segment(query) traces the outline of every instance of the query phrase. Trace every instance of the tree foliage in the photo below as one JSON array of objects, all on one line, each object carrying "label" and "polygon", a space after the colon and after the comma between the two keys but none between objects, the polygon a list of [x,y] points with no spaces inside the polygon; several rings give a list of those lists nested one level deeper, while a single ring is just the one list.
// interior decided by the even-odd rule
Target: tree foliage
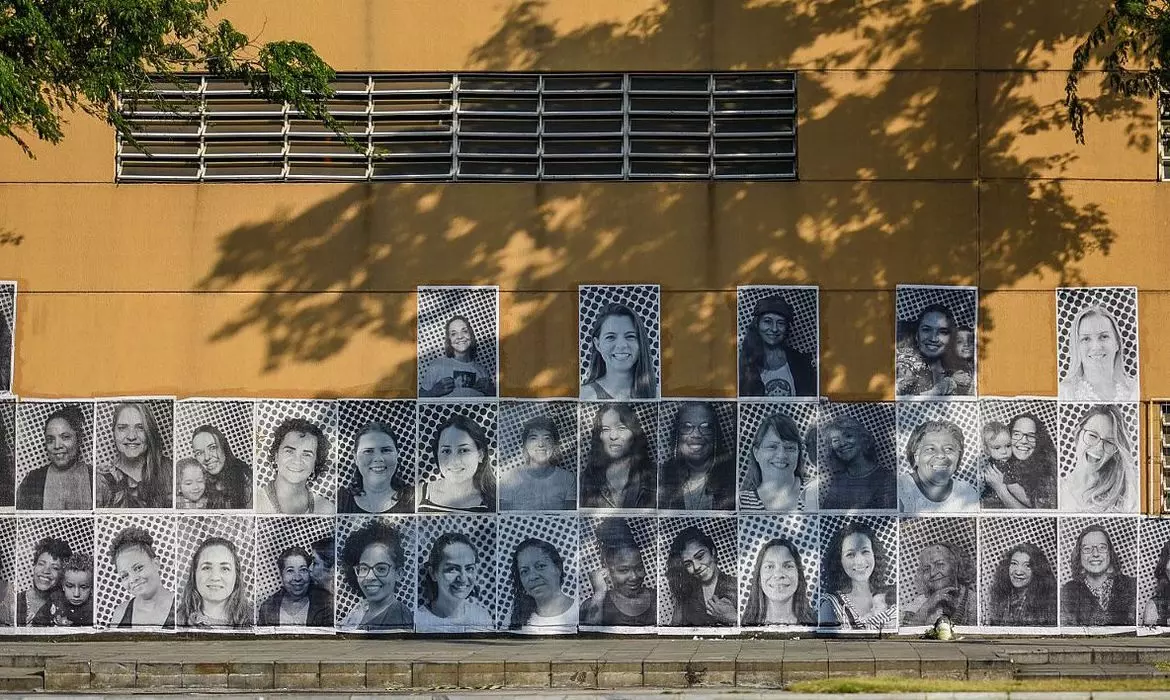
[{"label": "tree foliage", "polygon": [[241,82],[256,95],[272,102],[284,103],[308,117],[319,120],[349,140],[326,108],[335,72],[308,44],[296,41],[280,41],[258,44],[225,19],[216,21],[210,17],[226,0],[0,0],[0,136],[17,142],[30,157],[34,156],[27,134],[55,145],[62,140],[65,114],[79,110],[104,119],[128,137],[131,127],[120,106],[120,97],[127,94],[150,100],[151,83],[160,78],[182,84],[198,72]]},{"label": "tree foliage", "polygon": [[1099,23],[1074,51],[1071,68],[1067,77],[1065,102],[1070,123],[1078,142],[1084,143],[1085,104],[1079,97],[1079,82],[1094,57],[1100,56],[1107,86],[1116,93],[1128,97],[1155,98],[1164,87],[1170,87],[1170,10],[1167,0],[1113,0]]}]

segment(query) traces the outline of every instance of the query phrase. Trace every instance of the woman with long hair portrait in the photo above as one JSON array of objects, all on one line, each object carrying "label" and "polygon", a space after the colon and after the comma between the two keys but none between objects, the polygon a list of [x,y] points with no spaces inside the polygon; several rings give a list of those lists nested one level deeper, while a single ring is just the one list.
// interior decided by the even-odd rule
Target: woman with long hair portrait
[{"label": "woman with long hair portrait", "polygon": [[820,488],[821,508],[844,510],[893,509],[897,507],[896,477],[892,468],[879,460],[876,441],[869,429],[853,416],[842,414],[830,420],[823,429],[823,437],[828,448],[822,454],[824,458]]},{"label": "woman with long hair portrait", "polygon": [[430,447],[440,476],[429,482],[421,482],[418,486],[418,512],[494,512],[496,508],[496,482],[491,460],[491,449],[486,432],[477,422],[466,416],[453,413],[441,422],[434,432]]},{"label": "woman with long hair portrait", "polygon": [[752,320],[742,339],[739,356],[739,396],[784,398],[789,397],[816,396],[818,389],[818,378],[813,360],[810,356],[791,347],[790,342],[795,324],[795,310],[781,293],[758,299],[752,313]]},{"label": "woman with long hair portrait", "polygon": [[481,600],[481,557],[468,535],[457,532],[448,532],[438,537],[432,546],[420,573],[420,600],[416,618],[416,629],[421,632],[488,632],[494,630],[494,622],[485,602]]},{"label": "woman with long hair portrait", "polygon": [[725,436],[713,404],[709,402],[686,402],[680,407],[672,427],[670,445],[671,454],[662,466],[659,477],[658,508],[668,510],[735,510],[735,451],[732,441]]},{"label": "woman with long hair portrait", "polygon": [[747,626],[778,626],[791,625],[816,626],[816,617],[809,605],[808,582],[799,550],[791,540],[782,536],[773,538],[764,543],[758,554],[748,586],[746,605],[742,617],[742,625]]},{"label": "woman with long hair portrait", "polygon": [[1006,550],[997,564],[990,590],[988,617],[983,624],[991,626],[1029,626],[1044,627],[1057,625],[1057,586],[1055,574],[1047,555],[1035,544],[1025,542],[1014,545]]},{"label": "woman with long hair portrait", "polygon": [[1161,547],[1153,573],[1155,584],[1155,589],[1152,597],[1145,602],[1142,613],[1142,624],[1146,626],[1161,627],[1170,626],[1170,539]]},{"label": "woman with long hair portrait", "polygon": [[253,471],[249,464],[235,455],[228,441],[220,429],[212,424],[199,425],[193,432],[190,445],[192,457],[198,462],[205,474],[207,509],[218,510],[236,509],[241,510],[251,510],[253,505]]},{"label": "woman with long hair portrait", "polygon": [[737,616],[737,593],[735,576],[721,571],[718,560],[718,550],[712,538],[696,526],[688,526],[678,533],[673,540],[668,551],[665,575],[674,600],[674,608],[671,620],[671,626],[694,627],[735,626]]},{"label": "woman with long hair portrait", "polygon": [[400,466],[400,452],[398,440],[389,426],[379,421],[371,421],[360,428],[354,438],[354,466],[349,482],[339,487],[338,513],[410,513],[414,511],[414,490],[402,477]]},{"label": "woman with long hair portrait", "polygon": [[98,466],[96,482],[96,504],[98,508],[173,508],[172,466],[171,458],[154,414],[146,404],[139,402],[125,402],[115,405],[112,416],[111,433],[116,452],[112,461]]},{"label": "woman with long hair portrait", "polygon": [[601,309],[594,320],[589,333],[589,359],[588,372],[582,381],[580,396],[581,400],[621,400],[658,398],[658,379],[651,360],[649,341],[643,324],[634,311],[624,304],[612,302]]},{"label": "woman with long hair portrait", "polygon": [[1077,427],[1074,451],[1075,465],[1071,473],[1062,480],[1060,505],[1062,511],[1084,513],[1134,513],[1138,511],[1139,487],[1138,483],[1139,471],[1133,459],[1134,452],[1120,408],[1111,404],[1098,404],[1089,408]]},{"label": "woman with long hair portrait", "polygon": [[935,303],[924,307],[908,326],[904,336],[898,342],[895,355],[895,376],[897,396],[940,396],[961,395],[969,393],[973,384],[972,378],[966,372],[966,363],[959,358],[955,348],[956,322],[952,311],[944,305]]},{"label": "woman with long hair portrait", "polygon": [[1138,382],[1125,370],[1121,336],[1115,316],[1102,306],[1089,305],[1077,313],[1064,340],[1064,346],[1069,359],[1068,372],[1058,388],[1058,399],[1070,401],[1128,402],[1139,400]]},{"label": "woman with long hair portrait", "polygon": [[1045,423],[1036,414],[1024,412],[1016,415],[1009,421],[1010,449],[1011,453],[1001,468],[989,462],[985,465],[982,508],[1032,509],[1051,509],[1056,507],[1057,449]]},{"label": "woman with long hair portrait", "polygon": [[253,621],[253,606],[245,591],[246,586],[238,551],[234,543],[222,537],[212,536],[204,540],[194,551],[189,565],[185,588],[179,606],[178,619],[180,627],[233,629],[251,626]]},{"label": "woman with long hair portrait", "polygon": [[1106,529],[1099,525],[1090,525],[1082,530],[1070,555],[1072,578],[1061,586],[1061,624],[1068,626],[1134,626],[1136,613],[1136,583],[1134,578],[1124,573],[1112,537]]},{"label": "woman with long hair portrait", "polygon": [[419,395],[426,398],[453,397],[473,397],[496,396],[495,373],[490,373],[480,361],[478,342],[472,325],[466,316],[456,315],[447,320],[444,331],[444,354],[432,359],[420,380]]},{"label": "woman with long hair portrait", "polygon": [[861,522],[851,520],[834,533],[822,559],[823,572],[819,624],[825,627],[876,630],[891,629],[897,626],[897,606],[894,587],[886,584],[887,569],[886,558],[881,551],[873,528]]},{"label": "woman with long hair portrait", "polygon": [[542,539],[531,537],[521,542],[512,553],[510,567],[513,604],[509,625],[509,629],[531,633],[552,634],[573,633],[576,629],[579,616],[579,605],[577,600],[563,593],[562,586],[566,575],[564,559],[555,546]]},{"label": "woman with long hair portrait", "polygon": [[635,410],[629,403],[603,404],[595,414],[590,435],[590,449],[581,479],[581,506],[585,508],[650,509],[656,506],[656,470],[650,455],[648,437]]}]

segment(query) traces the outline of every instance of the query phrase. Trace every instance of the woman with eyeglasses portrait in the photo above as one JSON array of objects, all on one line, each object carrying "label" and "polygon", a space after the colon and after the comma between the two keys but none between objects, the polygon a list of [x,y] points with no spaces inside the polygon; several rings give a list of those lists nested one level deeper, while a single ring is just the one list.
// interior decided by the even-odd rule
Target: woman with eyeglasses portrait
[{"label": "woman with eyeglasses portrait", "polygon": [[1104,404],[1091,407],[1076,429],[1075,464],[1072,472],[1063,480],[1061,487],[1061,509],[1070,512],[1099,513],[1134,513],[1138,508],[1137,467],[1133,460],[1132,449],[1120,410],[1115,405]]},{"label": "woman with eyeglasses portrait", "polygon": [[1136,586],[1134,578],[1123,573],[1111,535],[1101,525],[1090,525],[1081,532],[1070,555],[1072,576],[1061,588],[1061,624],[1068,626],[1134,626],[1136,617]]},{"label": "woman with eyeglasses portrait", "polygon": [[340,629],[352,631],[396,631],[409,630],[414,622],[411,613],[396,597],[398,584],[403,576],[405,556],[401,533],[396,526],[378,519],[373,519],[351,532],[340,552],[344,567],[342,572],[351,590],[358,594],[361,600],[350,609],[339,625]]},{"label": "woman with eyeglasses portrait", "polygon": [[660,490],[658,505],[660,509],[677,510],[735,510],[734,456],[730,441],[723,435],[714,406],[708,402],[687,402],[681,406],[674,423],[671,442],[672,450],[671,457],[662,465],[659,477]]},{"label": "woman with eyeglasses portrait", "polygon": [[1034,413],[1020,413],[1009,421],[1010,455],[1003,463],[1002,468],[991,462],[986,463],[984,469],[984,490],[982,496],[982,507],[988,509],[1051,509],[1056,507],[1056,487],[1057,453],[1055,444],[1043,422]]}]

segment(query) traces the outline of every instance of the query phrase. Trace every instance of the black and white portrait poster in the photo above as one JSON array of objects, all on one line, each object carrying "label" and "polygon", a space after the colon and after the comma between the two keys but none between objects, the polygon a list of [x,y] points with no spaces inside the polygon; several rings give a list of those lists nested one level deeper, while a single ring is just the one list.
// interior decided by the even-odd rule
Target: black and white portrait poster
[{"label": "black and white portrait poster", "polygon": [[16,430],[7,435],[15,440],[16,510],[21,511],[91,511],[93,507],[93,402],[86,400],[69,400],[53,401],[25,399],[15,405]]},{"label": "black and white portrait poster", "polygon": [[874,402],[870,403],[824,403],[820,409],[818,472],[820,504],[822,510],[858,512],[893,511],[897,510],[896,447],[896,414],[893,402]]},{"label": "black and white portrait poster", "polygon": [[980,576],[980,627],[998,634],[1053,634],[1058,624],[1057,541],[1057,518],[1029,515],[1023,516],[983,517],[979,522]]},{"label": "black and white portrait poster", "polygon": [[933,399],[959,397],[973,397],[977,395],[977,365],[978,291],[976,287],[946,286],[898,285],[896,290],[895,369],[896,395],[900,398],[924,397]]},{"label": "black and white portrait poster", "polygon": [[823,630],[849,634],[862,633],[896,633],[899,625],[897,590],[898,552],[898,517],[889,516],[820,516],[821,564],[820,599],[817,625]]},{"label": "black and white portrait poster", "polygon": [[1164,634],[1170,630],[1170,520],[1159,518],[1142,518],[1139,524],[1138,591],[1137,595],[1139,635]]},{"label": "black and white portrait poster", "polygon": [[820,556],[819,523],[815,515],[741,514],[738,519],[739,595],[739,624],[744,630],[781,631],[797,631],[816,627],[818,598],[821,565]]},{"label": "black and white portrait poster", "polygon": [[669,595],[660,592],[657,583],[659,576],[658,542],[659,520],[652,516],[624,517],[586,517],[578,517],[580,544],[580,575],[578,589],[580,604],[580,630],[625,634],[641,634],[656,630],[659,595]]},{"label": "black and white portrait poster", "polygon": [[266,400],[257,402],[255,412],[255,446],[254,509],[257,514],[314,515],[330,515],[335,513],[337,443],[336,403],[328,400]]},{"label": "black and white portrait poster", "polygon": [[143,510],[170,511],[174,505],[173,451],[172,444],[174,399],[167,397],[128,397],[98,400],[94,404],[94,503],[98,510]]},{"label": "black and white portrait poster", "polygon": [[256,626],[258,633],[333,633],[334,627],[335,557],[335,518],[327,516],[292,518],[277,516],[256,516],[256,556],[255,560]]},{"label": "black and white portrait poster", "polygon": [[819,288],[815,286],[738,286],[737,291],[738,396],[764,398],[775,401],[800,399],[815,400],[819,395]]},{"label": "black and white portrait poster", "polygon": [[463,398],[498,397],[499,288],[495,286],[419,286],[418,291],[418,396],[424,399],[457,400]]},{"label": "black and white portrait poster", "polygon": [[253,447],[255,402],[247,399],[189,399],[176,402],[174,411],[175,437],[175,508],[183,511],[198,510],[202,511],[251,510],[253,503]]},{"label": "black and white portrait poster", "polygon": [[336,606],[337,628],[345,632],[409,632],[413,629],[416,609],[417,558],[416,553],[416,520],[406,515],[367,515],[363,516],[340,516],[337,520],[337,585]]},{"label": "black and white portrait poster", "polygon": [[1063,401],[1100,402],[1135,402],[1139,400],[1139,369],[1138,296],[1136,287],[1095,287],[1091,288],[1060,288],[1056,290],[1058,367],[1058,398]]},{"label": "black and white portrait poster", "polygon": [[15,355],[16,303],[17,287],[16,281],[0,281],[0,395],[12,392],[14,383]]},{"label": "black and white portrait poster", "polygon": [[[14,633],[15,615],[17,560],[17,519],[10,514],[0,515],[0,635]],[[90,595],[92,596],[92,572],[90,580]],[[80,577],[75,575],[76,584],[81,584]],[[80,600],[80,590],[74,598]],[[22,562],[27,568],[28,562]]]},{"label": "black and white portrait poster", "polygon": [[176,628],[205,632],[249,632],[254,624],[255,588],[254,583],[255,545],[254,517],[249,515],[199,514],[178,516],[176,520],[177,562],[179,569],[179,586],[177,591]]},{"label": "black and white portrait poster", "polygon": [[899,594],[902,632],[926,630],[944,616],[961,629],[965,627],[974,628],[978,621],[978,570],[976,520],[972,518],[940,517],[902,518],[899,531],[900,551]]},{"label": "black and white portrait poster", "polygon": [[819,409],[817,403],[741,402],[738,407],[739,414],[738,495],[740,511],[797,512],[816,512],[819,508],[817,424]]},{"label": "black and white portrait poster", "polygon": [[711,516],[707,517],[659,517],[659,559],[663,563],[658,586],[658,624],[660,632],[672,634],[688,631],[716,634],[734,632],[738,625],[738,545],[736,517],[731,516]]},{"label": "black and white portrait poster", "polygon": [[579,404],[578,413],[578,437],[580,472],[579,485],[579,508],[588,510],[629,511],[653,511],[657,506],[657,465],[661,454],[658,442],[659,402],[592,402]]},{"label": "black and white portrait poster", "polygon": [[1058,450],[1060,457],[1059,488],[1059,507],[1062,512],[1082,514],[1138,514],[1140,500],[1139,431],[1138,404],[1060,403],[1058,412],[1060,428]]},{"label": "black and white portrait poster", "polygon": [[0,513],[11,511],[15,504],[17,441],[18,437],[16,420],[17,404],[15,397],[5,397],[0,394]]},{"label": "black and white portrait poster", "polygon": [[495,513],[497,506],[497,435],[499,404],[493,401],[452,403],[419,403],[417,428],[420,450],[416,500],[418,513]]},{"label": "black and white portrait poster", "polygon": [[499,417],[500,476],[499,485],[499,511],[504,512],[526,511],[530,512],[575,511],[577,507],[578,456],[575,437],[577,428],[577,402],[551,400],[501,401]]},{"label": "black and white portrait poster", "polygon": [[983,484],[981,498],[982,511],[1033,510],[1054,510],[1057,506],[1057,478],[1059,459],[1056,438],[1059,434],[1056,400],[1034,398],[1012,399],[985,398],[980,401],[982,457],[981,467]]},{"label": "black and white portrait poster", "polygon": [[571,634],[577,631],[580,609],[577,587],[579,577],[577,562],[579,549],[578,520],[575,515],[534,515],[502,515],[498,520],[498,544],[496,552],[496,574],[498,585],[497,628],[521,634]]},{"label": "black and white portrait poster", "polygon": [[1062,633],[1095,634],[1133,630],[1137,621],[1138,518],[1122,516],[1099,516],[1095,517],[1062,517],[1059,521],[1058,537],[1059,547],[1060,618]]},{"label": "black and white portrait poster", "polygon": [[642,285],[599,286],[581,285],[579,290],[580,399],[585,400],[611,400],[626,401],[659,398],[661,390],[660,286],[646,284]]},{"label": "black and white portrait poster", "polygon": [[418,448],[416,402],[411,400],[350,400],[337,401],[339,483],[337,498],[337,513],[362,514],[406,514],[415,512],[416,465]]},{"label": "black and white portrait poster", "polygon": [[981,414],[977,402],[900,402],[897,407],[899,468],[898,485],[900,511],[904,513],[975,512],[979,510],[980,494],[979,471],[981,454],[980,425]]},{"label": "black and white portrait poster", "polygon": [[661,401],[659,405],[659,443],[661,447],[658,471],[658,510],[683,511],[736,511],[737,419],[737,402],[705,399],[692,399],[677,401]]},{"label": "black and white portrait poster", "polygon": [[176,613],[180,575],[177,554],[176,515],[129,513],[97,516],[95,524],[95,568],[96,579],[94,611],[95,622],[98,627],[119,631],[170,631],[176,628]]},{"label": "black and white portrait poster", "polygon": [[495,620],[502,615],[498,590],[498,580],[494,564],[497,548],[497,518],[489,515],[440,515],[434,517],[416,518],[418,533],[418,602],[415,614],[415,631],[421,633],[486,633],[495,630]]},{"label": "black and white portrait poster", "polygon": [[94,617],[94,578],[93,574],[94,522],[91,515],[78,516],[24,516],[17,519],[13,552],[15,568],[10,594],[15,596],[15,620],[21,634],[40,633],[61,634],[69,632],[88,632],[92,630]]}]

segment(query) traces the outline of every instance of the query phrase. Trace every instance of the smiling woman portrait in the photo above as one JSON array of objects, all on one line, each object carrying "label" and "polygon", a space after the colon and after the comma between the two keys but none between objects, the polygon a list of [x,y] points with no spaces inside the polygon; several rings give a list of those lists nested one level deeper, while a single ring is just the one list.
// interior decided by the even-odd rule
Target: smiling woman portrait
[{"label": "smiling woman portrait", "polygon": [[161,579],[162,563],[155,549],[153,535],[138,526],[130,526],[120,531],[109,546],[108,554],[118,580],[130,597],[117,605],[109,621],[109,626],[122,628],[143,627],[173,628],[175,624],[175,593],[164,586]]},{"label": "smiling woman portrait", "polygon": [[178,612],[178,623],[180,627],[233,629],[251,626],[253,621],[253,605],[245,592],[246,584],[239,554],[235,544],[221,537],[213,536],[204,540],[192,554],[185,586]]},{"label": "smiling woman portrait", "polygon": [[351,590],[361,598],[346,614],[338,626],[343,630],[386,631],[409,630],[413,623],[411,611],[397,599],[398,587],[404,575],[405,555],[402,532],[396,526],[378,519],[373,519],[353,531],[346,540],[340,553],[344,566],[342,572]]},{"label": "smiling woman portrait", "polygon": [[670,624],[677,627],[700,627],[733,626],[737,623],[737,592],[735,575],[721,570],[718,560],[718,550],[713,539],[697,527],[689,526],[678,533],[669,547],[666,566],[666,578],[675,603]]},{"label": "smiling woman portrait", "polygon": [[334,501],[310,491],[309,485],[316,479],[324,476],[328,465],[330,442],[320,427],[310,421],[300,418],[289,418],[282,422],[274,432],[268,457],[275,468],[275,475],[269,482],[257,489],[255,500],[256,513],[269,514],[332,514],[336,511]]},{"label": "smiling woman portrait", "polygon": [[312,556],[307,549],[294,545],[281,552],[277,557],[276,563],[282,585],[259,606],[256,624],[262,626],[300,626],[332,628],[334,623],[333,596],[329,590],[314,585],[312,574]]},{"label": "smiling woman portrait", "polygon": [[1122,339],[1115,316],[1102,306],[1090,305],[1080,311],[1075,317],[1062,343],[1069,359],[1068,372],[1057,388],[1060,400],[1118,402],[1138,401],[1139,396],[1137,380],[1126,371],[1122,346]]},{"label": "smiling woman portrait", "polygon": [[[33,470],[23,477],[16,495],[16,507],[23,510],[89,510],[92,506],[92,468],[82,449],[85,442],[86,421],[79,407],[67,404],[55,410],[46,417],[42,429],[44,450],[48,464]],[[0,425],[0,436],[6,439],[3,429]]]},{"label": "smiling woman portrait", "polygon": [[1071,472],[1061,480],[1060,509],[1066,512],[1091,513],[1133,513],[1138,511],[1139,472],[1123,415],[1116,405],[1101,404],[1091,406],[1076,428],[1076,440],[1074,450],[1074,466]]},{"label": "smiling woman portrait", "polygon": [[906,456],[911,471],[901,473],[898,478],[900,511],[911,513],[934,512],[964,512],[978,509],[979,492],[967,480],[956,478],[956,472],[963,463],[965,440],[961,427],[948,420],[926,420],[915,427],[908,440]]},{"label": "smiling woman portrait", "polygon": [[747,599],[742,618],[743,626],[780,626],[793,625],[816,626],[816,616],[809,604],[809,586],[799,549],[791,540],[785,537],[776,537],[767,541],[760,549],[748,584]]},{"label": "smiling woman portrait", "polygon": [[579,397],[583,400],[622,400],[658,398],[658,378],[653,365],[645,326],[632,309],[620,303],[609,303],[596,315],[589,334],[589,357],[588,372],[582,381]]},{"label": "smiling woman portrait", "polygon": [[143,402],[127,402],[114,405],[111,424],[111,436],[116,452],[111,461],[98,467],[96,482],[96,507],[101,508],[173,508],[172,467],[171,458],[153,411]]},{"label": "smiling woman portrait", "polygon": [[487,595],[486,586],[481,586],[481,578],[485,578],[481,556],[468,536],[458,531],[441,534],[434,542],[419,573],[420,585],[420,599],[416,617],[416,629],[421,632],[488,632],[494,630],[494,621],[482,597]]},{"label": "smiling woman portrait", "polygon": [[1081,531],[1070,554],[1071,579],[1062,585],[1060,594],[1061,624],[1069,626],[1134,626],[1136,615],[1136,583],[1134,578],[1124,574],[1112,536],[1103,526],[1091,525]]},{"label": "smiling woman portrait", "polygon": [[457,315],[450,318],[445,325],[443,355],[432,359],[420,381],[419,396],[426,398],[453,397],[496,397],[496,386],[494,374],[489,372],[479,360],[478,343],[472,324],[465,316]]},{"label": "smiling woman portrait", "polygon": [[439,477],[429,482],[420,482],[417,487],[417,512],[469,512],[486,513],[496,511],[496,483],[488,437],[483,428],[474,419],[453,412],[436,427],[431,443],[431,452],[439,473]]}]

